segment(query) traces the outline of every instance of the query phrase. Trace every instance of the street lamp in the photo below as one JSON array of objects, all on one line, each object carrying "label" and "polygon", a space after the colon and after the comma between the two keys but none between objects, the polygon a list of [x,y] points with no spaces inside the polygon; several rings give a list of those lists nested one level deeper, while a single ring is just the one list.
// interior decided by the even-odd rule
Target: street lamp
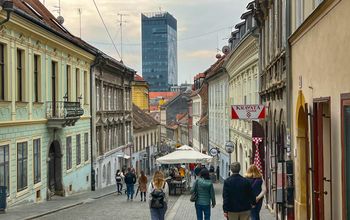
[{"label": "street lamp", "polygon": [[225,149],[226,151],[229,155],[229,168],[230,170],[231,162],[231,155],[234,150],[235,145],[234,144],[232,141],[226,141],[225,145]]}]

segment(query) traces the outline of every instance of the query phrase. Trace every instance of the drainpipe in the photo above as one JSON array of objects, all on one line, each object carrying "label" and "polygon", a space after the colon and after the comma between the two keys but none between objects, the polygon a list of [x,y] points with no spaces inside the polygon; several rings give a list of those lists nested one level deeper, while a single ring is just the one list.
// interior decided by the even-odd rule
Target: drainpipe
[{"label": "drainpipe", "polygon": [[[290,132],[286,135],[290,135],[291,131],[292,113],[292,103],[291,105],[292,99],[292,89],[291,82],[292,84],[291,66],[291,62],[290,57],[291,51],[288,39],[291,33],[291,16],[291,1],[286,1],[286,57],[287,85],[287,89],[286,93],[287,97],[286,103],[287,111],[286,109],[287,115],[287,127]],[[282,215],[286,214],[287,215],[287,219],[291,219],[289,217],[290,213],[288,212],[290,211],[294,212],[294,206],[290,208],[289,209],[288,202],[289,204],[288,197],[284,199],[283,197],[284,204]],[[282,173],[285,173],[284,167],[286,163],[284,158],[283,163],[284,161],[282,168]],[[288,156],[287,154],[287,160],[291,160],[290,155]],[[286,188],[293,187],[294,189],[294,186],[288,186],[288,182]],[[294,200],[294,190],[293,188],[293,202]],[[295,179],[294,178],[293,175],[291,178]],[[286,211],[286,213],[283,212]],[[283,196],[284,197],[285,193]],[[283,218],[284,220],[284,215]]]},{"label": "drainpipe", "polygon": [[2,0],[1,2],[0,0],[1,4],[1,10],[5,10],[7,14],[6,13],[6,18],[2,21],[0,22],[0,26],[4,24],[10,20],[11,11],[12,13],[13,11],[13,2],[9,0]]},{"label": "drainpipe", "polygon": [[95,126],[94,119],[95,121],[95,117],[92,115],[96,113],[95,112],[93,108],[94,108],[96,104],[94,106],[93,103],[93,95],[94,95],[93,91],[95,87],[95,77],[94,68],[99,65],[101,64],[101,60],[102,58],[100,52],[97,52],[97,54],[94,62],[91,64],[90,69],[90,112],[91,116],[90,121],[90,150],[91,156],[90,154],[91,162],[91,191],[95,191],[95,171],[93,165],[93,148],[94,144],[93,139],[94,131],[93,127]]}]

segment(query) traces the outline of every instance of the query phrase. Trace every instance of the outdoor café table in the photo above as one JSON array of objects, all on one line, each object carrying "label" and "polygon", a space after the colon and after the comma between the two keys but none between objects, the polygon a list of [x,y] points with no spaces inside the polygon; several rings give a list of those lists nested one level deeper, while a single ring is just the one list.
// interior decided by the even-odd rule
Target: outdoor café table
[{"label": "outdoor caf\u00e9 table", "polygon": [[171,195],[176,195],[178,194],[178,190],[180,191],[180,195],[182,194],[185,188],[186,182],[186,180],[184,179],[180,180],[171,180],[170,183],[171,186],[168,186],[172,189],[170,190],[169,188],[169,195],[171,192]]}]

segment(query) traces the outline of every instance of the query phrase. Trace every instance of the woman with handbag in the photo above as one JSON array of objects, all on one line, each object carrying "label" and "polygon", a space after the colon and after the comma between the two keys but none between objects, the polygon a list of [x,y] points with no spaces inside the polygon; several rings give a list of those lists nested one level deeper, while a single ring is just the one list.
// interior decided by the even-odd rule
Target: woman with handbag
[{"label": "woman with handbag", "polygon": [[160,171],[156,171],[150,184],[149,185],[148,189],[149,197],[149,201],[151,216],[151,220],[164,220],[165,218],[165,214],[167,210],[168,196],[169,190],[167,182],[165,181],[164,174]]},{"label": "woman with handbag", "polygon": [[210,178],[209,171],[205,168],[203,168],[200,172],[200,178],[196,179],[191,190],[192,195],[191,196],[191,201],[196,203],[195,204],[196,212],[197,216],[197,220],[203,220],[203,213],[204,215],[204,219],[206,220],[210,220],[211,211],[211,207],[214,208],[216,204],[214,187],[212,182]]},{"label": "woman with handbag", "polygon": [[147,184],[148,181],[146,176],[144,172],[145,171],[141,171],[141,175],[138,180],[139,185],[139,189],[141,196],[141,202],[144,201],[146,202],[146,198]]},{"label": "woman with handbag", "polygon": [[256,206],[254,206],[251,210],[251,220],[260,220],[260,213],[259,215],[262,206],[263,200],[263,198],[266,192],[266,188],[264,178],[263,180],[262,175],[256,165],[252,164],[247,170],[245,177],[250,181],[253,192],[256,198]]}]

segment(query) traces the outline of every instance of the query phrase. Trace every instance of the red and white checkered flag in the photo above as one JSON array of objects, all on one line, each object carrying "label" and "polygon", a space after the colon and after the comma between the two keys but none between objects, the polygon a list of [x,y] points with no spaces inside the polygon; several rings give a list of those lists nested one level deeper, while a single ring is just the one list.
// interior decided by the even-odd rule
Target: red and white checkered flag
[{"label": "red and white checkered flag", "polygon": [[262,142],[262,138],[260,137],[253,137],[252,139],[255,144],[256,147],[255,152],[254,159],[254,163],[257,167],[259,171],[260,171],[262,175],[263,174],[262,163],[261,157],[260,153],[259,144],[260,143]]}]

